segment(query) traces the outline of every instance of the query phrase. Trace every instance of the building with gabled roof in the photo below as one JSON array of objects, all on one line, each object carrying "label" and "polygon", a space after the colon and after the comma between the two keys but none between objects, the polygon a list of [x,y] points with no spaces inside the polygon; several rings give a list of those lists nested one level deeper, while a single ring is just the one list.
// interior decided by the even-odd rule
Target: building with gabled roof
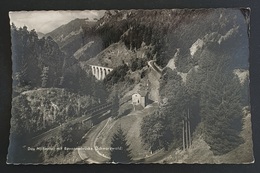
[{"label": "building with gabled roof", "polygon": [[139,110],[144,108],[145,107],[146,107],[148,100],[148,92],[146,91],[139,91],[139,92],[132,95],[132,102],[134,109],[135,110]]}]

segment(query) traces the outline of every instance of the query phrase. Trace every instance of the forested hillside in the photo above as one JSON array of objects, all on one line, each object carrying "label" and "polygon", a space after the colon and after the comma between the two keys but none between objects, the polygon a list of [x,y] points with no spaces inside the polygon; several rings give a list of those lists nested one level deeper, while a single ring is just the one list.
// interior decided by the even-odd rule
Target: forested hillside
[{"label": "forested hillside", "polygon": [[103,48],[102,43],[100,38],[95,35],[94,27],[96,26],[96,21],[91,21],[87,19],[77,19],[73,20],[67,24],[61,26],[51,32],[46,34],[45,37],[51,36],[57,43],[62,51],[66,54],[66,56],[75,58],[81,60],[87,60],[92,57],[99,53]]},{"label": "forested hillside", "polygon": [[[49,35],[46,39],[45,37],[39,38],[35,30],[28,31],[26,26],[22,28],[18,28],[13,24],[11,29],[12,37],[12,48],[13,70],[13,77],[14,95],[18,94],[24,91],[33,89],[42,88],[47,88],[56,87],[68,89],[69,91],[88,95],[93,93],[93,89],[90,88],[99,88],[103,86],[94,80],[90,75],[88,75],[87,71],[82,68],[77,59],[69,56],[61,50],[57,43]],[[102,95],[97,96],[102,98]]]},{"label": "forested hillside", "polygon": [[[86,70],[82,69],[77,59],[70,57],[61,50],[59,46],[50,36],[39,38],[35,30],[28,31],[27,26],[18,29],[13,23],[11,27],[12,47],[13,73],[13,90],[11,132],[10,140],[15,142],[9,148],[11,154],[17,152],[17,157],[8,157],[9,161],[16,162],[37,162],[40,157],[39,152],[31,157],[25,158],[22,156],[27,153],[27,148],[21,148],[31,142],[32,138],[51,129],[61,125],[83,115],[86,110],[106,100],[106,91],[101,82],[95,80]],[[63,131],[64,135],[63,140],[72,140],[75,136],[71,137],[67,136],[70,132]],[[81,125],[76,125],[72,124],[70,128],[82,128]],[[53,143],[46,141],[46,145],[52,146]],[[83,136],[87,129],[82,129]],[[80,139],[82,136],[78,136]]]},{"label": "forested hillside", "polygon": [[13,24],[11,29],[12,33],[12,51],[13,67],[14,86],[22,87],[26,87],[26,86],[31,88],[36,87],[57,87],[59,84],[59,79],[62,75],[62,69],[65,57],[63,53],[59,49],[57,44],[51,37],[43,38],[39,39],[37,34],[35,30],[29,31],[28,32],[27,27],[20,28],[16,28]]},{"label": "forested hillside", "polygon": [[[153,151],[162,147],[167,148],[171,146],[180,147],[182,144],[182,120],[189,114],[192,124],[191,130],[204,136],[205,141],[211,146],[211,150],[216,154],[220,154],[227,153],[244,142],[239,135],[243,124],[242,120],[242,91],[243,89],[238,76],[234,73],[236,69],[248,70],[248,47],[243,45],[248,45],[248,41],[246,20],[241,11],[235,10],[228,11],[224,9],[218,9],[216,10],[166,10],[162,11],[158,10],[146,11],[140,10],[107,12],[96,27],[97,32],[101,35],[104,47],[112,52],[110,45],[122,41],[129,50],[136,54],[124,56],[124,53],[110,56],[111,61],[113,58],[124,59],[116,62],[121,62],[121,68],[116,68],[113,74],[107,76],[106,82],[116,83],[129,81],[130,71],[135,71],[134,63],[129,63],[128,56],[137,57],[136,62],[140,59],[146,58],[146,62],[150,60],[155,59],[157,64],[165,69],[162,76],[160,90],[160,94],[162,101],[165,97],[167,100],[157,113],[144,120],[143,131],[143,136],[145,144],[149,144]],[[145,53],[143,57],[138,57],[138,52],[142,49],[144,45],[151,45],[152,49]],[[99,59],[100,64],[106,66],[105,55],[100,54],[93,59]],[[248,105],[248,98],[243,98],[245,101],[243,105]],[[123,49],[115,48],[114,51],[119,51]],[[138,68],[145,68],[145,63]],[[124,64],[132,64],[127,66],[123,68]],[[150,134],[151,128],[154,131]]]},{"label": "forested hillside", "polygon": [[[181,48],[182,61],[190,61],[190,54],[189,50],[194,43],[199,39],[201,39],[208,34],[216,33],[222,35],[226,34],[228,30],[232,28],[236,25],[240,25],[245,22],[242,17],[238,17],[238,15],[242,15],[240,11],[234,10],[231,12],[224,9],[219,9],[211,10],[213,9],[191,10],[187,9],[185,10],[149,10],[113,11],[113,13],[108,11],[97,23],[95,27],[97,35],[102,38],[103,44],[105,48],[111,44],[122,40],[129,49],[139,49],[143,42],[147,45],[152,45],[155,47],[152,53],[154,53],[147,58],[151,58],[152,55],[157,54],[157,63],[163,67],[167,65],[168,61],[172,58],[178,47]],[[238,39],[244,39],[239,41],[246,41],[245,36],[241,35],[233,38]],[[246,60],[240,58],[238,62],[245,64]],[[242,31],[246,28],[238,28],[238,30]],[[242,46],[240,42],[233,42],[240,45],[237,46]],[[180,68],[180,71],[186,69]],[[247,34],[247,32],[243,32],[243,34]]]},{"label": "forested hillside", "polygon": [[[229,9],[176,9],[168,10],[108,10],[99,20],[76,19],[39,38],[35,30],[28,31],[26,27],[18,28],[13,24],[11,28],[12,37],[13,83],[14,88],[12,130],[20,137],[25,134],[38,134],[81,115],[89,107],[109,102],[113,103],[111,114],[113,118],[112,123],[121,122],[125,124],[128,118],[141,122],[132,122],[138,128],[135,132],[140,143],[138,147],[145,151],[139,152],[145,157],[148,152],[155,153],[165,151],[171,154],[182,149],[185,153],[193,150],[198,140],[209,147],[204,152],[212,152],[212,157],[227,156],[238,148],[253,141],[244,141],[252,138],[246,138],[241,134],[245,128],[245,120],[250,113],[249,92],[249,69],[248,60],[249,56],[248,25],[247,10]],[[132,94],[142,93],[145,89],[147,104],[143,107],[144,115],[134,108],[132,101]],[[91,65],[113,69],[101,80],[95,78]],[[90,128],[80,124],[74,127],[80,130],[81,134]],[[67,134],[74,136],[82,142],[80,136],[74,134],[72,126]],[[125,143],[132,132],[128,131],[124,138]],[[64,141],[70,145],[72,137]],[[157,110],[150,112],[146,110],[151,107]],[[22,120],[27,123],[19,124]],[[50,158],[48,154],[43,158]],[[112,124],[111,129],[115,130]],[[101,131],[96,134],[101,135]]]}]

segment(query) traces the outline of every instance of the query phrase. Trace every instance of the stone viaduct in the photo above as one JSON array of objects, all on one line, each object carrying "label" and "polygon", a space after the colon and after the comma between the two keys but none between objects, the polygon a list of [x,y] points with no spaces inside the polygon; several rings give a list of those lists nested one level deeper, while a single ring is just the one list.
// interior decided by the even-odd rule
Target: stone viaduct
[{"label": "stone viaduct", "polygon": [[111,68],[99,66],[94,65],[90,65],[91,69],[92,69],[92,73],[96,78],[98,80],[103,80],[107,74],[109,74],[113,69]]}]

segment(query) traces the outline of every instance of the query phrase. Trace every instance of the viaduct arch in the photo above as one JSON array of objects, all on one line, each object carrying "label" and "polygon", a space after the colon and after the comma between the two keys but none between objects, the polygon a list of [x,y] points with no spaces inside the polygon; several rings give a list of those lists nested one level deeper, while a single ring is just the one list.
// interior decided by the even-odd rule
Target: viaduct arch
[{"label": "viaduct arch", "polygon": [[111,71],[112,72],[113,69],[111,68],[99,66],[94,65],[90,65],[91,69],[92,69],[92,73],[95,77],[97,80],[103,80],[107,74],[108,75]]}]

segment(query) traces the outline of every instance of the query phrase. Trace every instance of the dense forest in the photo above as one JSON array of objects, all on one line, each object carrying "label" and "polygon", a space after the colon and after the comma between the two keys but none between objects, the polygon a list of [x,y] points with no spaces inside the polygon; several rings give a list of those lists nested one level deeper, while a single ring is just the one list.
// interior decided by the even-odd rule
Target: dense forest
[{"label": "dense forest", "polygon": [[[147,151],[156,152],[161,150],[172,151],[183,147],[183,134],[184,122],[190,121],[190,139],[202,138],[209,146],[214,155],[224,155],[235,149],[241,144],[245,142],[241,135],[243,128],[244,110],[249,111],[249,91],[248,64],[248,29],[244,11],[229,9],[208,9],[194,10],[185,9],[181,10],[108,10],[99,20],[93,21],[82,19],[76,19],[39,38],[35,30],[28,31],[27,27],[19,28],[11,24],[13,71],[13,87],[12,130],[15,134],[13,138],[21,138],[25,135],[24,141],[49,129],[57,126],[74,118],[82,116],[87,109],[98,104],[112,101],[117,110],[112,110],[112,117],[119,119],[119,112],[128,112],[122,107],[127,107],[130,93],[141,85],[155,87],[147,93],[158,91],[158,100],[149,100],[157,103],[159,108],[143,118],[140,124],[140,138]],[[61,137],[45,144],[57,143],[70,146],[83,144],[80,137],[90,129],[89,125],[74,124],[67,124],[68,131],[62,133]],[[96,80],[88,65],[93,64],[114,69],[101,81]],[[126,148],[124,152],[126,160],[130,160],[130,150],[126,143],[127,137],[121,130],[114,135],[113,142],[118,143],[120,135]],[[158,81],[153,81],[155,74],[151,61],[157,69]],[[112,153],[113,157],[117,158],[117,152]],[[46,158],[51,156],[47,154],[40,158]],[[78,134],[73,131],[78,130]],[[58,153],[50,153],[54,155]]]},{"label": "dense forest", "polygon": [[[242,18],[234,17],[230,17],[229,14],[218,13],[209,14],[204,11],[205,15],[198,15],[201,17],[216,19],[219,14],[219,24],[211,20],[195,20],[188,24],[184,22],[174,29],[172,36],[175,43],[170,46],[172,50],[175,44],[177,50],[174,55],[167,51],[167,56],[163,56],[160,51],[166,47],[167,49],[168,42],[163,42],[164,48],[158,50],[157,63],[163,67],[168,64],[169,58],[174,57],[175,65],[174,69],[169,66],[165,68],[161,81],[160,94],[163,98],[167,98],[166,102],[162,105],[158,111],[143,120],[142,133],[143,140],[153,151],[162,148],[174,147],[176,148],[181,147],[183,138],[182,133],[183,122],[189,113],[192,124],[191,131],[202,135],[211,148],[214,154],[219,155],[227,153],[240,145],[243,141],[240,136],[243,123],[242,107],[249,104],[247,96],[243,95],[242,91],[248,88],[245,85],[240,83],[239,78],[234,73],[234,69],[247,69],[247,59],[243,57],[248,57],[248,48],[243,48],[242,44],[248,44],[247,35],[247,28]],[[195,53],[192,53],[192,43],[197,43],[201,39],[203,44],[197,47]],[[187,73],[184,80],[180,74]],[[196,18],[192,11],[190,14]],[[171,40],[171,34],[167,39]],[[196,35],[192,34],[195,30]],[[246,99],[246,102],[241,101]]]},{"label": "dense forest", "polygon": [[61,50],[56,42],[50,36],[41,38],[39,38],[35,30],[28,31],[26,25],[22,28],[17,28],[13,23],[11,30],[12,36],[12,52],[13,66],[14,92],[20,93],[23,91],[39,88],[48,88],[55,87],[68,89],[70,91],[86,95],[93,94],[93,89],[90,88],[98,88],[102,86],[88,75],[86,71],[81,68],[80,65],[76,59],[67,55]]},{"label": "dense forest", "polygon": [[[106,92],[101,82],[97,81],[83,69],[75,58],[69,56],[61,50],[57,43],[50,36],[39,38],[35,30],[28,31],[27,27],[18,28],[13,24],[11,26],[13,70],[13,92],[11,129],[12,135],[11,140],[16,141],[21,141],[10,147],[11,153],[16,152],[21,154],[15,158],[9,158],[16,162],[23,162],[24,158],[21,156],[26,153],[25,148],[19,148],[31,141],[31,138],[71,120],[81,116],[87,110],[101,102],[105,102]],[[65,133],[63,141],[73,140],[75,136],[65,135],[70,132]],[[38,162],[34,155],[31,159],[30,156],[27,161],[32,162]],[[50,145],[51,141],[45,145]]]}]

